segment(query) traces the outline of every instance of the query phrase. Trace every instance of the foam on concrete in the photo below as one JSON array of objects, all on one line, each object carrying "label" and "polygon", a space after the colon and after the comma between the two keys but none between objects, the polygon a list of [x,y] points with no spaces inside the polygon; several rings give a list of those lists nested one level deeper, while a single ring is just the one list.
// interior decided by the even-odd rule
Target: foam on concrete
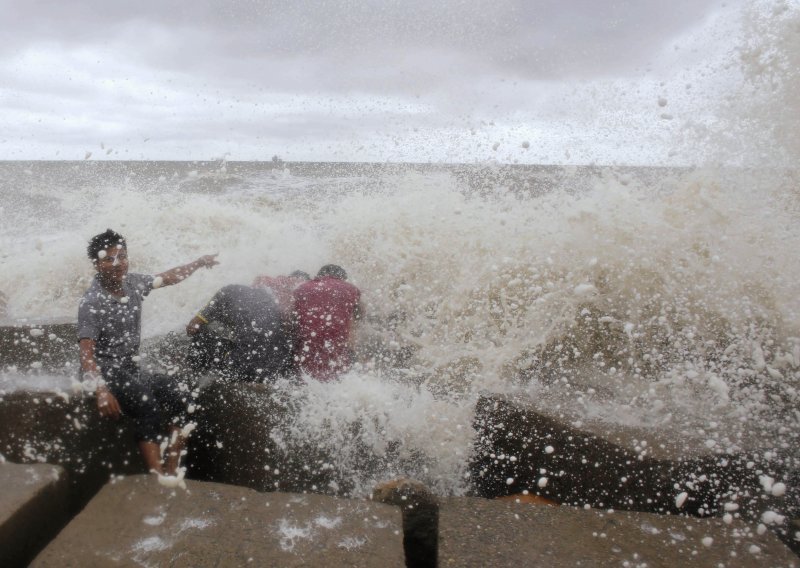
[{"label": "foam on concrete", "polygon": [[10,461],[21,463],[47,463],[62,466],[68,473],[70,510],[77,511],[108,481],[112,474],[143,473],[145,469],[136,446],[130,421],[122,419],[116,421],[100,418],[93,397],[58,393],[17,391],[0,397],[0,453]]},{"label": "foam on concrete", "polygon": [[242,566],[321,567],[340,566],[388,568],[405,566],[402,539],[402,520],[399,508],[367,501],[342,499],[323,495],[276,493],[260,493],[250,489],[206,482],[186,481],[186,489],[164,487],[154,476],[140,475],[126,478],[105,486],[87,506],[32,563],[37,567],[92,566]]},{"label": "foam on concrete", "polygon": [[515,568],[522,566],[572,567],[577,566],[640,566],[672,568],[678,566],[795,567],[800,565],[797,557],[768,531],[759,535],[756,528],[737,521],[727,524],[720,519],[709,519],[619,511],[587,510],[565,506],[551,507],[466,497],[442,499],[440,508],[438,567],[472,567]]},{"label": "foam on concrete", "polygon": [[[751,448],[730,452],[708,446],[667,428],[648,429],[598,421],[580,420],[561,409],[551,408],[524,397],[492,394],[478,398],[475,420],[476,440],[471,466],[472,478],[478,495],[489,498],[526,492],[566,504],[637,511],[702,516],[729,516],[764,524],[796,552],[800,553],[800,535],[788,522],[800,514],[800,473],[794,468],[797,458],[791,455],[769,455],[753,440]],[[765,490],[766,483],[781,482],[786,489],[783,493]]]}]

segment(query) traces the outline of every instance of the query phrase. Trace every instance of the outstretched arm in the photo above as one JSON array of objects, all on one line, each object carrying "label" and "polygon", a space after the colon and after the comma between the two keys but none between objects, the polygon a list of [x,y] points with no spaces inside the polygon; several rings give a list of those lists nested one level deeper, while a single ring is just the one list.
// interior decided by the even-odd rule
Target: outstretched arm
[{"label": "outstretched arm", "polygon": [[117,400],[107,387],[103,381],[102,376],[97,366],[94,354],[95,348],[95,340],[85,338],[79,340],[80,360],[81,371],[84,381],[90,381],[94,383],[98,411],[103,417],[118,418],[121,413],[121,409]]},{"label": "outstretched arm", "polygon": [[156,282],[158,282],[158,287],[170,286],[179,283],[190,276],[201,267],[210,268],[220,263],[216,260],[217,254],[203,256],[196,260],[185,265],[176,267],[166,271],[156,276]]}]

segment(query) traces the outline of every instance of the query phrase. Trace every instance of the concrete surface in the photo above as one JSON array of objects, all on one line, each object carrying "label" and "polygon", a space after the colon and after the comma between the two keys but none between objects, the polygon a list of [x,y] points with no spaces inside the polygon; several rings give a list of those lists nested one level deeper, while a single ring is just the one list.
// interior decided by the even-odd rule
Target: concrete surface
[{"label": "concrete surface", "polygon": [[341,499],[327,496],[256,492],[249,489],[205,482],[186,481],[186,489],[163,487],[154,476],[141,475],[129,477],[106,486],[36,559],[32,567],[159,566],[213,567],[228,566],[322,567],[341,566],[387,568],[404,567],[401,511],[396,507],[366,501]]},{"label": "concrete surface", "polygon": [[0,554],[3,567],[27,566],[33,558],[56,534],[68,520],[68,489],[64,470],[60,467],[43,464],[24,465],[0,461]]},{"label": "concrete surface", "polygon": [[721,519],[710,519],[618,511],[587,510],[564,506],[559,507],[541,506],[475,498],[446,498],[440,502],[438,567],[472,567],[515,568],[522,566],[570,567],[579,566],[640,566],[672,568],[679,566],[714,567],[721,566],[758,568],[763,567],[800,566],[798,558],[768,531],[759,536],[755,528],[736,521],[727,526]]}]

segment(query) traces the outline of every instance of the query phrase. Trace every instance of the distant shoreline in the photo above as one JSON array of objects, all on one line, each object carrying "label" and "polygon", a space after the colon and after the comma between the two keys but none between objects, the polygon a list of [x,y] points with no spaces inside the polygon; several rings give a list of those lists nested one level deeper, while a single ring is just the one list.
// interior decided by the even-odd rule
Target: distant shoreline
[{"label": "distant shoreline", "polygon": [[[404,166],[434,168],[471,167],[490,167],[522,169],[531,168],[568,168],[591,169],[625,168],[640,169],[640,168],[670,170],[692,170],[702,166],[682,166],[631,164],[600,164],[516,163],[484,162],[417,162],[375,161],[371,162],[357,161],[328,161],[324,160],[314,161],[232,160],[225,159],[189,160],[171,160],[167,159],[153,160],[126,160],[120,159],[110,160],[102,159],[98,160],[90,159],[82,160],[78,159],[68,160],[22,160],[0,159],[0,164],[121,164],[190,164],[203,165],[228,164],[262,164],[266,166],[301,166],[305,165],[355,167],[393,167]],[[730,166],[725,169],[753,169]]]},{"label": "distant shoreline", "polygon": [[103,159],[69,160],[20,160],[0,159],[0,166],[69,165],[73,166],[82,165],[88,168],[107,168],[144,165],[157,166],[190,166],[200,168],[212,168],[224,165],[233,167],[249,165],[270,169],[287,168],[301,171],[311,168],[332,172],[347,170],[378,171],[391,171],[401,169],[411,169],[421,171],[446,171],[485,170],[489,169],[524,172],[541,172],[565,170],[575,170],[583,172],[596,172],[609,171],[630,172],[646,170],[654,172],[689,172],[706,169],[718,171],[749,172],[756,171],[799,172],[800,168],[766,166],[762,167],[706,164],[688,165],[603,164],[513,163],[485,162],[402,162],[324,161],[242,160],[214,159],[202,160],[107,160]]}]

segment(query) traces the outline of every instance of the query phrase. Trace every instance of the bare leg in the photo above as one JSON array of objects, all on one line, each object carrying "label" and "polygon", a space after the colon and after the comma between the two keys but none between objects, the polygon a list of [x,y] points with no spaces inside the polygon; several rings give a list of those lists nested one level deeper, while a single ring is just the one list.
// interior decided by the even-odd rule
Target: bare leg
[{"label": "bare leg", "polygon": [[141,441],[139,444],[139,448],[149,472],[154,472],[159,474],[163,474],[160,449],[157,443],[149,441]]},{"label": "bare leg", "polygon": [[168,475],[176,475],[180,462],[180,458],[186,444],[186,439],[182,436],[180,427],[172,426],[170,429],[170,443],[167,450],[166,456],[165,473]]}]

